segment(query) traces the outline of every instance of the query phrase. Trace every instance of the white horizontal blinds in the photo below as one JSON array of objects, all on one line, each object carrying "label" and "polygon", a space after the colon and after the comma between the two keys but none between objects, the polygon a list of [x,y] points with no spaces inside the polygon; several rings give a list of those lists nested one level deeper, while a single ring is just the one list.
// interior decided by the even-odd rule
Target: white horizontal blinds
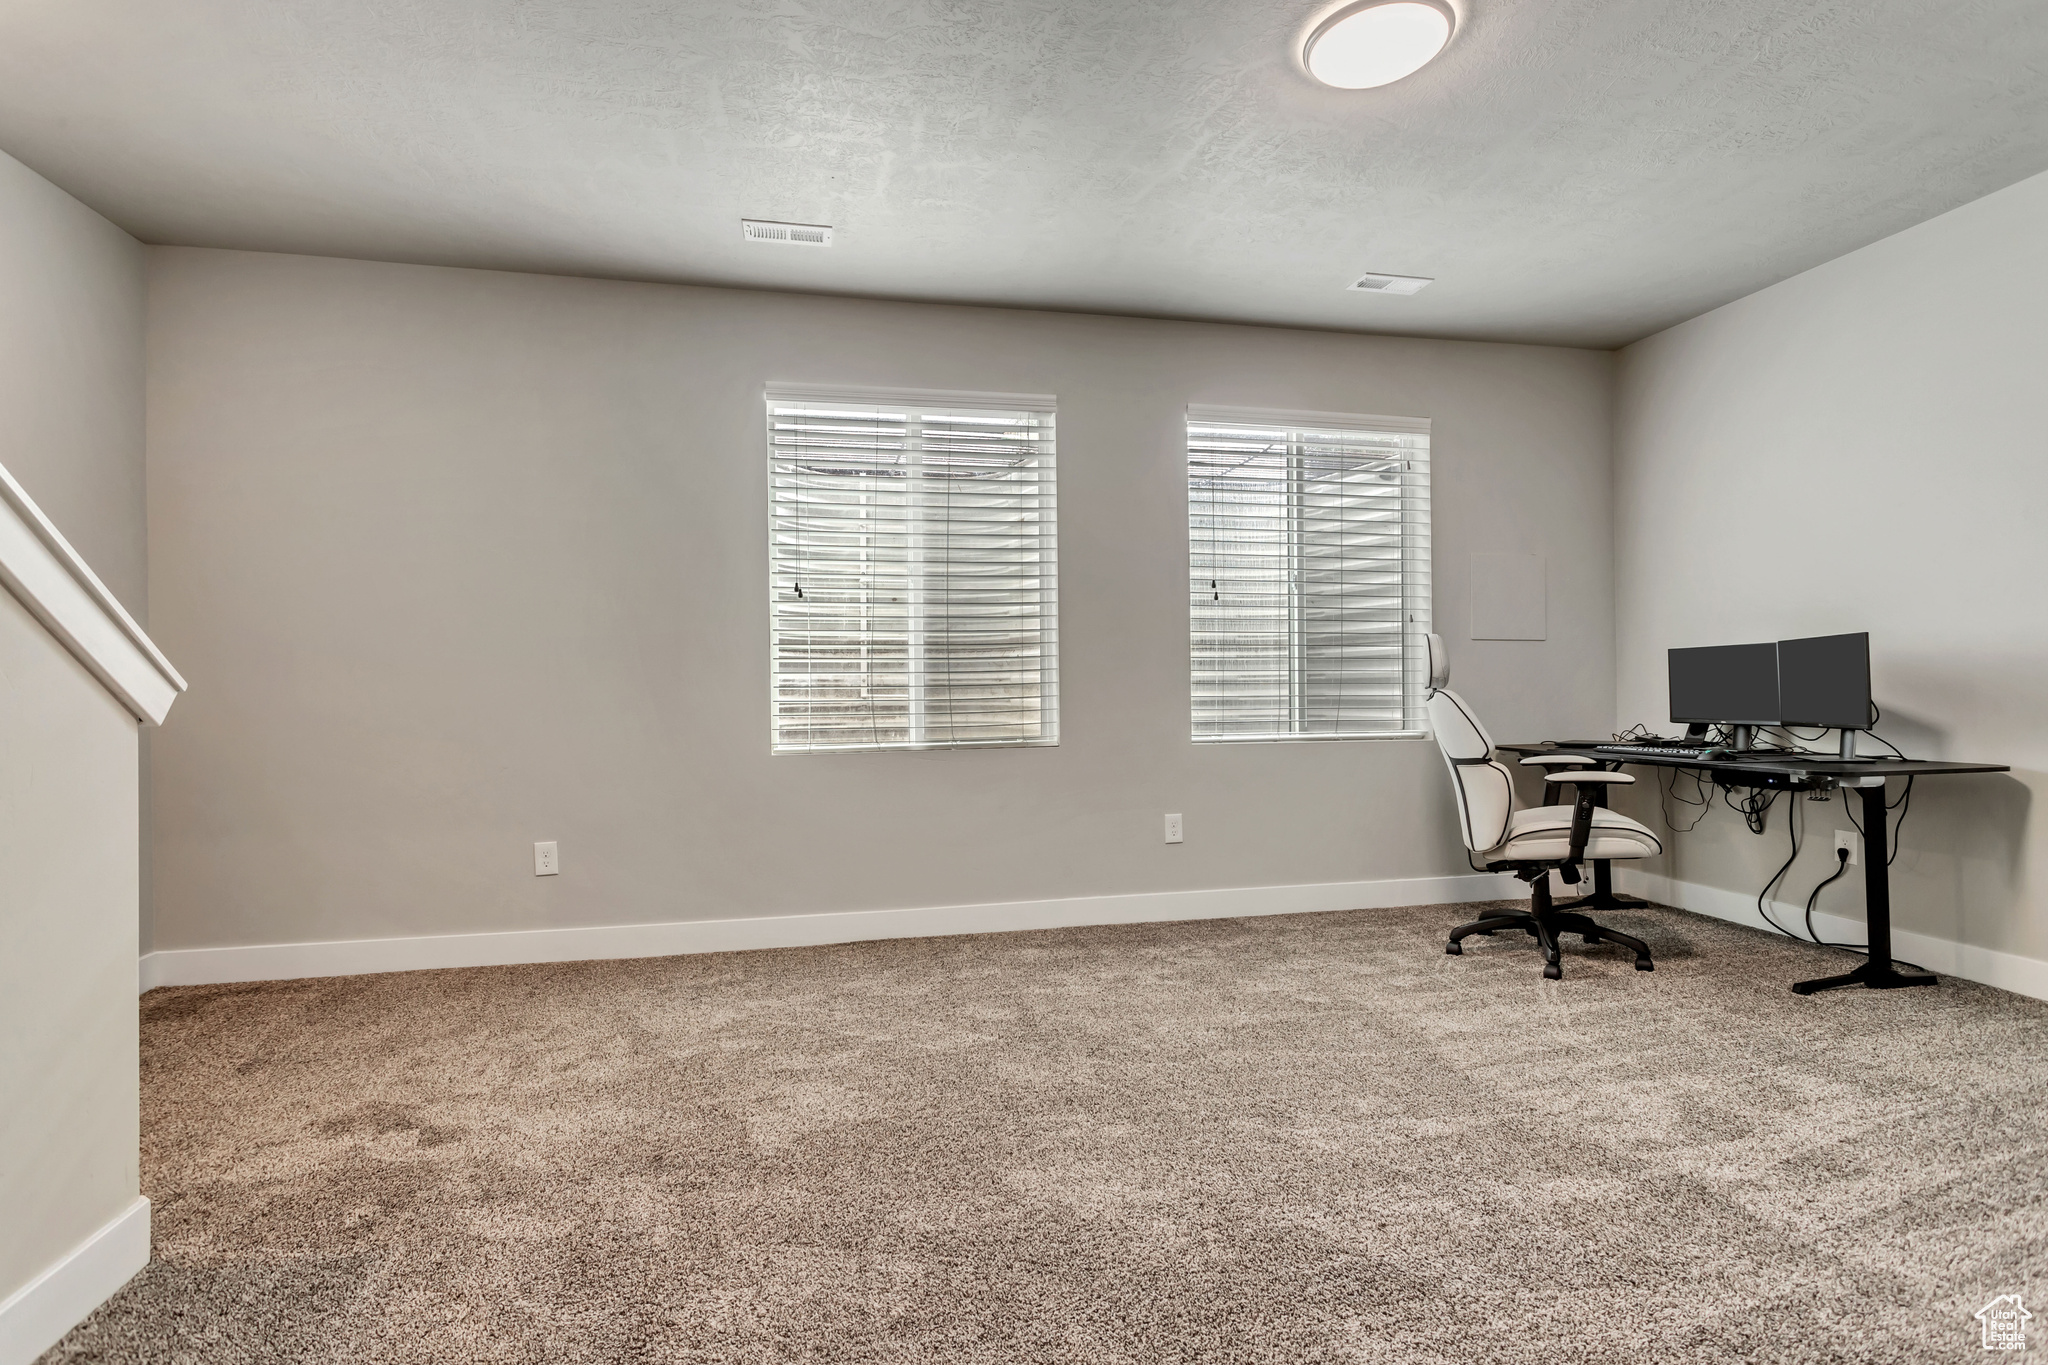
[{"label": "white horizontal blinds", "polygon": [[1054,419],[1049,407],[921,400],[917,395],[853,395],[775,388],[768,395],[772,529],[773,747],[778,752],[1049,744],[1057,739]]},{"label": "white horizontal blinds", "polygon": [[1371,736],[1421,733],[1430,604],[1428,423],[1414,419],[1345,418],[1191,409],[1188,423],[1193,734],[1197,741]]}]

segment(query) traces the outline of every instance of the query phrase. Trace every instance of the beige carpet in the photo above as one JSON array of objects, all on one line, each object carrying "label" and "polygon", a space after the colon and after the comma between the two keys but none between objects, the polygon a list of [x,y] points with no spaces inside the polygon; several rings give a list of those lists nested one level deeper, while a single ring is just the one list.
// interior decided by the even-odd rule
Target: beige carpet
[{"label": "beige carpet", "polygon": [[1798,999],[1785,986],[1846,959],[1674,911],[1609,916],[1658,950],[1658,971],[1639,975],[1620,951],[1567,946],[1566,981],[1545,983],[1529,939],[1476,940],[1462,959],[1443,955],[1440,938],[1470,907],[1430,908],[912,941],[643,961],[454,971],[155,991],[144,1003],[144,1190],[155,1200],[156,1260],[45,1359],[54,1362],[1040,1362],[1909,1361],[1982,1359],[1971,1314],[1998,1293],[2034,1291],[2048,1224],[2048,1006],[1968,984]]}]

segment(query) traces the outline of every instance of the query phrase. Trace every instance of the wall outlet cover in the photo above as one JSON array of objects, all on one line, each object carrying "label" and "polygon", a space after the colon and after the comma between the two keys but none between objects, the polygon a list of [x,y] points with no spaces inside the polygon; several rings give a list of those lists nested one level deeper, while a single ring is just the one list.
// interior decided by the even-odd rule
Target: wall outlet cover
[{"label": "wall outlet cover", "polygon": [[534,843],[534,871],[536,876],[559,875],[559,859],[557,841],[544,841]]}]

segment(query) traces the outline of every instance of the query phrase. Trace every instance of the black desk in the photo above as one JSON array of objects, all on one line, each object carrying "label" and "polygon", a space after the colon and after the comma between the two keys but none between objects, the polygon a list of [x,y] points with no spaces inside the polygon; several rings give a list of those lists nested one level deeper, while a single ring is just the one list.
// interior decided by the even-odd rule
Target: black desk
[{"label": "black desk", "polygon": [[[1598,741],[1559,741],[1500,745],[1501,750],[1522,755],[1563,754],[1582,756],[1616,768],[1626,765],[1696,769],[1727,785],[1802,791],[1857,788],[1861,794],[1869,960],[1853,972],[1794,984],[1793,991],[1802,994],[1857,984],[1880,989],[1934,984],[1936,978],[1929,973],[1898,969],[1892,961],[1888,872],[1889,837],[1886,824],[1885,779],[1894,776],[1914,777],[2011,771],[2006,765],[1894,759],[1848,762],[1824,755],[1791,755],[1769,758],[1707,760],[1703,758],[1601,751]],[[1596,878],[1596,896],[1605,894],[1616,903],[1603,879]]]}]

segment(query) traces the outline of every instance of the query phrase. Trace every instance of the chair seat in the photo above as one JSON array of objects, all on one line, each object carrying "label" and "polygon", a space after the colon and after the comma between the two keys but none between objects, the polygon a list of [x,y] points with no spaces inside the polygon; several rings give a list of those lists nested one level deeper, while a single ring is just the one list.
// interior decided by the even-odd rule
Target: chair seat
[{"label": "chair seat", "polygon": [[[1519,809],[1510,817],[1505,841],[1484,855],[1491,862],[1560,860],[1569,857],[1574,807],[1566,804]],[[1631,859],[1661,854],[1662,844],[1648,827],[1607,807],[1596,807],[1593,812],[1592,827],[1583,858],[1590,860]]]}]

